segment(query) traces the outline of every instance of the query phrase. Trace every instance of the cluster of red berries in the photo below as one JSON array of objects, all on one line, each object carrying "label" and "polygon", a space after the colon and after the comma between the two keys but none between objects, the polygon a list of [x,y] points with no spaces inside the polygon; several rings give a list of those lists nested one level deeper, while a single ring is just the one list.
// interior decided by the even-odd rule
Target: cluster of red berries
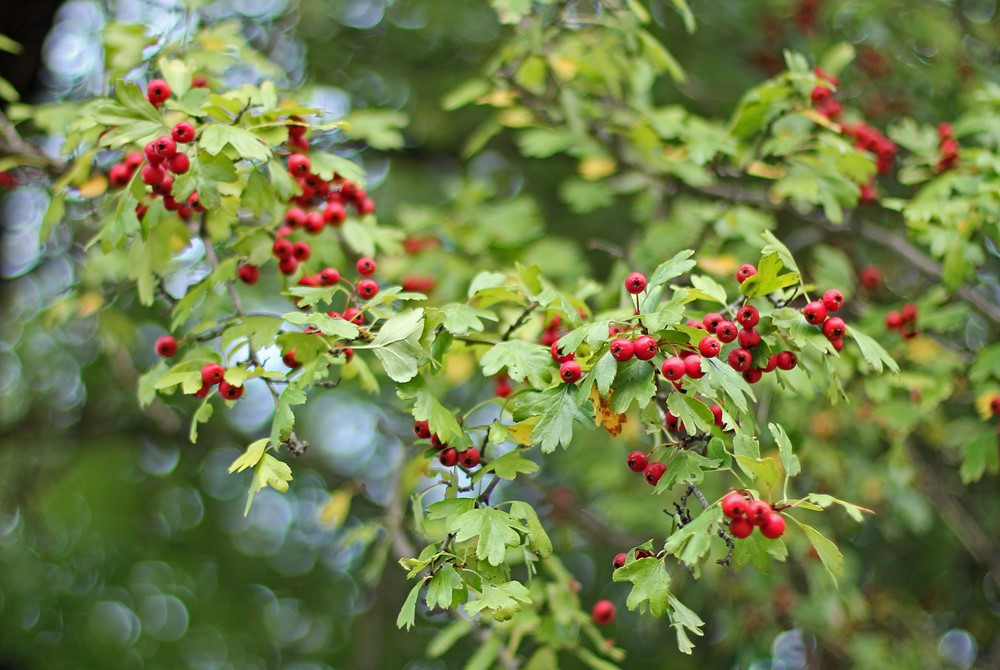
[{"label": "cluster of red berries", "polygon": [[[844,109],[842,103],[834,97],[834,91],[830,88],[824,85],[816,85],[811,92],[811,100],[817,112],[822,115],[834,121],[838,120],[843,113]],[[835,87],[839,86],[839,81],[836,77],[825,72],[818,66],[814,68],[814,73],[820,78],[831,84]]]},{"label": "cluster of red berries", "polygon": [[954,130],[950,123],[944,122],[938,125],[937,131],[939,139],[939,160],[937,164],[937,172],[944,172],[958,166],[959,162],[959,146],[957,141],[954,136]]},{"label": "cluster of red berries", "polygon": [[[216,363],[208,363],[203,366],[201,371],[202,387],[194,395],[199,398],[204,398],[214,385],[218,385],[220,395],[226,399],[235,401],[244,394],[244,386],[230,384],[224,380],[225,370],[222,366]],[[166,334],[157,339],[154,346],[156,353],[163,358],[172,358],[178,352],[178,342],[173,336]]]},{"label": "cluster of red berries", "polygon": [[[898,150],[897,145],[877,129],[862,122],[855,125],[844,125],[843,129],[846,134],[854,138],[854,147],[873,152],[876,156],[876,166],[878,174],[886,174],[891,171],[893,162]],[[875,202],[876,196],[875,176],[873,176],[867,184],[859,184],[860,195],[859,200],[864,203]]]},{"label": "cluster of red berries", "polygon": [[[552,359],[559,364],[559,376],[565,383],[574,383],[582,377],[582,370],[580,366],[575,360],[575,352],[563,353],[558,346],[558,341],[563,333],[561,327],[561,318],[556,314],[546,325],[540,337],[540,341],[544,346],[549,346]],[[581,317],[586,315],[580,310]]]},{"label": "cluster of red berries", "polygon": [[438,451],[438,460],[444,467],[451,467],[459,465],[467,469],[472,469],[480,464],[481,456],[479,449],[475,447],[470,447],[460,452],[441,440],[436,433],[431,433],[428,421],[415,421],[413,425],[413,432],[418,439],[429,439],[433,448]]},{"label": "cluster of red berries", "polygon": [[730,519],[729,527],[732,535],[738,539],[745,539],[752,534],[754,527],[758,527],[762,535],[769,539],[778,539],[785,533],[786,524],[782,515],[773,510],[772,506],[765,501],[750,499],[738,492],[731,492],[722,498],[721,507],[724,515]]},{"label": "cluster of red berries", "polygon": [[659,481],[666,470],[666,466],[664,463],[657,461],[650,462],[647,455],[640,451],[633,451],[627,456],[626,463],[627,467],[633,472],[642,473],[644,478],[650,485],[655,486]]},{"label": "cluster of red berries", "polygon": [[820,300],[810,302],[802,310],[803,315],[808,323],[820,327],[823,334],[830,342],[836,351],[841,351],[844,345],[843,338],[846,333],[846,325],[842,318],[828,315],[840,310],[844,304],[844,297],[842,293],[834,288],[825,292]]},{"label": "cluster of red berries", "polygon": [[918,313],[917,307],[912,303],[907,303],[899,310],[893,310],[887,313],[885,320],[886,327],[892,330],[898,330],[903,337],[907,339],[914,337],[917,333],[916,328],[916,324]]}]

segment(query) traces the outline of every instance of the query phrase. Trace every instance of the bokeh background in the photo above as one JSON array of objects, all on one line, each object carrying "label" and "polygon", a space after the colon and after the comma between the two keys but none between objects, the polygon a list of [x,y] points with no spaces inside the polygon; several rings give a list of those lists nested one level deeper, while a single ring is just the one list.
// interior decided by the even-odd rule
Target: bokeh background
[{"label": "bokeh background", "polygon": [[[193,406],[182,400],[140,411],[134,392],[138,375],[155,362],[151,344],[165,326],[162,314],[140,306],[131,292],[92,285],[80,268],[80,242],[66,226],[40,247],[37,237],[48,202],[44,186],[29,181],[0,193],[2,295],[0,345],[0,668],[267,668],[438,669],[462,667],[475,642],[462,642],[442,658],[426,660],[425,647],[445,620],[422,614],[410,634],[397,632],[394,621],[407,587],[375,524],[395,473],[405,462],[410,422],[388,401],[347,388],[315,391],[301,419],[300,434],[312,444],[287,495],[265,491],[244,518],[246,480],[225,469],[269,420],[270,398],[252,388],[233,411],[220,413],[192,446],[186,428]],[[815,477],[879,513],[863,526],[834,521],[849,563],[839,591],[802,555],[766,576],[707,568],[702,583],[679,578],[674,588],[709,624],[693,659],[678,655],[664,623],[624,612],[624,587],[610,582],[610,557],[626,546],[663,534],[670,522],[618,465],[625,448],[595,434],[582,436],[575,449],[547,457],[540,479],[517,494],[537,503],[587,602],[609,596],[623,611],[611,636],[630,653],[629,667],[803,669],[823,646],[825,667],[1000,668],[1000,602],[996,479],[962,488],[948,453],[933,452],[920,472],[942,474],[930,487],[890,448],[870,406],[830,410],[818,399],[811,413],[776,396],[769,409],[799,436]],[[403,121],[403,147],[362,153],[382,220],[428,234],[443,229],[491,263],[542,262],[549,277],[605,276],[621,270],[598,243],[646,236],[639,253],[647,264],[698,239],[706,222],[696,209],[675,208],[669,220],[652,221],[623,201],[587,214],[575,211],[558,196],[559,184],[577,168],[569,159],[527,160],[504,133],[469,161],[463,148],[489,112],[477,107],[445,112],[441,98],[480,71],[509,35],[485,0],[225,0],[187,4],[174,0],[8,1],[0,31],[24,45],[21,55],[0,54],[0,71],[28,102],[53,103],[98,95],[106,84],[101,33],[110,20],[141,23],[159,35],[199,24],[235,21],[246,38],[281,67],[284,88],[304,88],[302,97],[338,118],[369,109]],[[782,69],[785,47],[814,56],[846,40],[859,56],[843,76],[841,94],[881,128],[907,114],[927,123],[949,119],[976,84],[1000,79],[1000,29],[996,0],[927,0],[691,2],[700,27],[688,36],[670,1],[650,0],[654,31],[689,71],[686,83],[660,82],[657,98],[725,119],[745,89]],[[415,261],[414,271],[438,275],[441,294],[456,293],[476,270],[444,251]],[[923,291],[910,269],[894,265],[873,248],[852,263],[884,262],[895,290]],[[985,559],[953,531],[964,515],[976,515],[988,550]],[[332,492],[353,496],[350,515],[340,528],[327,523]],[[451,401],[468,406],[492,392],[489,380],[459,386]],[[973,317],[956,334],[973,348],[989,341],[988,325]],[[94,304],[65,318],[69,293],[78,292]],[[600,3],[575,0],[581,11],[593,12]],[[228,84],[254,76],[234,68]],[[904,400],[883,411],[912,412]]]}]

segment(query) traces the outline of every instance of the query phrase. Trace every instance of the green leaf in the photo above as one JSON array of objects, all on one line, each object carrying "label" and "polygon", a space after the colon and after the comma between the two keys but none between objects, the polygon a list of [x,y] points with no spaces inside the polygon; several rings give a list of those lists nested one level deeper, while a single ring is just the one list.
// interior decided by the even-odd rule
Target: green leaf
[{"label": "green leaf", "polygon": [[245,451],[229,466],[228,470],[229,474],[241,472],[249,468],[254,467],[259,463],[263,456],[269,443],[269,438],[262,438],[250,444]]},{"label": "green leaf", "polygon": [[656,385],[654,381],[655,369],[649,362],[633,358],[626,362],[618,364],[614,380],[611,401],[611,410],[618,414],[625,413],[635,401],[640,409],[645,407],[652,398],[656,391]]},{"label": "green leaf", "polygon": [[677,530],[667,538],[664,548],[668,553],[672,554],[698,574],[698,567],[710,550],[712,538],[716,536],[716,528],[722,517],[721,507],[710,507],[684,526]]},{"label": "green leaf", "polygon": [[659,494],[670,489],[678,483],[700,483],[704,477],[704,470],[717,468],[722,461],[714,458],[710,459],[691,450],[681,450],[675,454],[667,464],[667,468],[655,489],[655,493]]},{"label": "green leaf", "polygon": [[389,377],[398,382],[406,382],[416,376],[419,362],[424,353],[419,341],[423,331],[423,309],[419,309],[405,311],[389,319],[382,327],[370,345]]},{"label": "green leaf", "polygon": [[835,584],[837,583],[837,577],[843,574],[844,559],[838,547],[831,541],[814,528],[790,516],[796,523],[803,530]]},{"label": "green leaf", "polygon": [[206,397],[193,416],[191,422],[189,434],[189,439],[191,443],[196,443],[198,436],[198,427],[199,423],[207,423],[213,415],[213,407],[209,402],[210,398]]},{"label": "green leaf", "polygon": [[693,651],[693,645],[687,635],[688,631],[699,636],[703,635],[702,627],[704,623],[697,614],[682,603],[675,597],[671,595],[668,600],[671,608],[670,618],[677,635],[678,648],[682,653],[689,654]]},{"label": "green leaf", "polygon": [[385,150],[401,148],[404,144],[404,136],[399,130],[407,124],[407,116],[400,111],[365,109],[352,111],[346,119],[348,124],[344,129],[344,133],[350,137],[362,140],[375,149]]},{"label": "green leaf", "polygon": [[525,522],[529,549],[537,554],[542,558],[546,558],[552,554],[553,546],[533,507],[527,503],[520,501],[516,501],[511,504],[510,515]]},{"label": "green leaf", "polygon": [[515,449],[488,463],[483,469],[484,472],[495,472],[500,479],[512,480],[516,478],[517,474],[533,474],[539,470],[539,466],[534,462],[523,457],[520,449]]},{"label": "green leaf", "polygon": [[[588,381],[592,380],[597,387],[602,396],[607,396],[616,376],[618,368],[618,362],[609,351],[601,357],[590,371],[588,375]],[[589,396],[589,388],[587,393]]]},{"label": "green leaf", "polygon": [[306,395],[297,385],[289,384],[281,394],[275,409],[270,437],[271,444],[280,445],[290,437],[295,419],[291,406],[306,403]]},{"label": "green leaf", "polygon": [[986,430],[978,433],[971,439],[966,440],[963,449],[963,459],[960,469],[960,474],[962,482],[967,485],[981,479],[985,473],[989,472],[994,475],[1000,473],[1000,447],[997,443],[995,430]]},{"label": "green leaf", "polygon": [[706,382],[714,389],[722,389],[725,393],[735,404],[740,412],[748,412],[748,401],[755,401],[754,393],[743,377],[725,362],[717,358],[702,358]]},{"label": "green leaf", "polygon": [[765,574],[769,573],[772,558],[783,562],[787,556],[787,547],[781,539],[773,540],[766,538],[760,533],[755,532],[745,539],[736,540],[733,552],[733,564],[736,569],[741,569],[750,562],[756,569]]},{"label": "green leaf", "polygon": [[507,374],[513,381],[520,382],[527,378],[532,386],[545,386],[545,373],[551,371],[553,363],[549,349],[541,345],[520,340],[501,341],[495,345],[481,357],[480,364],[485,375],[490,376],[496,375],[506,367]]},{"label": "green leaf", "polygon": [[269,454],[265,453],[254,469],[253,476],[244,513],[245,517],[248,513],[256,493],[268,486],[281,493],[288,492],[288,482],[293,479],[290,466]]},{"label": "green leaf", "polygon": [[661,264],[656,268],[651,276],[647,285],[647,289],[662,285],[679,276],[688,272],[696,266],[696,262],[690,258],[694,255],[694,250],[683,250],[674,255],[671,259]]},{"label": "green leaf", "polygon": [[670,412],[679,418],[689,433],[700,432],[710,432],[715,421],[713,413],[708,406],[691,395],[673,391],[668,398],[668,408]]},{"label": "green leaf", "polygon": [[790,478],[798,475],[801,471],[801,466],[798,457],[794,454],[792,446],[786,432],[779,424],[769,422],[768,427],[775,440],[779,450],[780,457],[786,476]]},{"label": "green leaf", "polygon": [[442,108],[446,111],[452,111],[467,105],[475,101],[490,92],[492,87],[488,81],[484,79],[472,79],[463,82],[451,90],[442,98],[441,103]]},{"label": "green leaf", "polygon": [[650,557],[632,561],[612,573],[614,582],[630,582],[633,586],[626,603],[628,609],[642,611],[646,609],[655,617],[661,616],[667,611],[670,593],[670,577],[663,560]]},{"label": "green leaf", "polygon": [[450,563],[444,563],[429,581],[426,596],[427,606],[432,609],[437,608],[446,609],[451,608],[455,597],[455,591],[460,591],[464,589],[465,585],[461,577]]},{"label": "green leaf", "polygon": [[852,325],[847,330],[847,334],[855,340],[864,359],[873,369],[877,373],[881,373],[885,367],[895,374],[899,374],[899,367],[896,362],[881,345],[874,339],[860,331]]},{"label": "green leaf", "polygon": [[727,297],[725,288],[712,278],[704,275],[692,275],[691,280],[692,286],[722,305],[727,304]]},{"label": "green leaf", "polygon": [[522,604],[531,604],[532,600],[528,589],[518,581],[509,581],[505,583],[499,584],[487,583],[483,589],[481,598],[468,603],[464,606],[468,614],[474,615],[486,609],[494,610],[494,617],[498,620],[505,620],[510,618],[514,612],[520,611]]},{"label": "green leaf", "polygon": [[657,72],[668,72],[676,82],[681,83],[686,80],[686,74],[681,66],[666,47],[650,33],[643,29],[639,29],[637,34],[644,49],[644,55],[653,66]]},{"label": "green leaf", "polygon": [[784,265],[778,253],[774,252],[763,256],[757,267],[757,274],[747,279],[740,285],[739,290],[741,294],[749,298],[764,296],[782,288],[794,285],[799,282],[799,275],[794,272],[781,274]]},{"label": "green leaf", "polygon": [[463,335],[472,332],[481,332],[485,330],[483,319],[494,322],[498,321],[497,315],[492,312],[459,303],[450,303],[441,307],[439,311],[444,315],[443,326],[449,332],[455,335]]},{"label": "green leaf", "polygon": [[476,554],[479,559],[488,561],[492,566],[497,566],[504,562],[507,546],[515,547],[521,545],[521,538],[516,528],[520,527],[520,523],[509,514],[491,507],[485,507],[468,511],[455,519],[449,530],[456,535],[455,540],[460,543],[477,536]]},{"label": "green leaf", "polygon": [[543,452],[550,453],[560,446],[567,447],[572,440],[574,424],[578,424],[589,430],[593,430],[593,407],[586,398],[581,400],[573,385],[564,384],[544,391],[527,393],[521,396],[514,415],[515,421],[521,421],[531,416],[540,417],[531,433],[532,443],[541,447]]},{"label": "green leaf", "polygon": [[408,631],[415,623],[415,616],[416,606],[420,590],[426,580],[421,580],[411,590],[403,604],[396,621],[397,628],[401,629],[405,627]]},{"label": "green leaf", "polygon": [[253,160],[266,161],[271,157],[271,150],[262,140],[252,133],[242,128],[217,123],[208,125],[202,128],[199,145],[211,155],[217,155],[228,145],[233,148],[240,157]]},{"label": "green leaf", "polygon": [[556,128],[532,128],[521,133],[517,139],[521,153],[526,157],[543,158],[567,151],[577,143],[578,139],[573,133],[567,130]]},{"label": "green leaf", "polygon": [[354,323],[342,318],[334,318],[320,312],[289,312],[282,315],[282,319],[290,323],[298,325],[311,325],[319,328],[323,335],[350,340],[356,339],[359,335],[358,327]]},{"label": "green leaf", "polygon": [[419,421],[428,421],[429,427],[432,433],[436,433],[443,442],[448,442],[462,434],[462,429],[453,413],[443,406],[432,393],[425,389],[418,390],[413,412],[414,418]]},{"label": "green leaf", "polygon": [[773,253],[777,254],[785,267],[794,272],[798,272],[798,267],[789,249],[779,240],[774,235],[771,231],[766,230],[761,234],[765,241],[765,245],[761,253],[765,257]]},{"label": "green leaf", "polygon": [[760,458],[753,458],[737,455],[736,459],[741,468],[764,488],[771,489],[777,485],[781,478],[776,463],[772,457]]},{"label": "green leaf", "polygon": [[834,504],[841,506],[853,520],[859,523],[863,522],[863,513],[866,512],[872,514],[871,510],[864,508],[826,494],[811,493],[803,500],[816,504],[821,508],[825,509]]}]

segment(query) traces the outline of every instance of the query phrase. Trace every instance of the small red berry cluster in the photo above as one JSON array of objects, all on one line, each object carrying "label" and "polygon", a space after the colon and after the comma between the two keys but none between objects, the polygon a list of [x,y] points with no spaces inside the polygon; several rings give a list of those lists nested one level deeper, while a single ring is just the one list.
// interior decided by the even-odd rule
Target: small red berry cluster
[{"label": "small red berry cluster", "polygon": [[830,313],[838,312],[844,305],[844,297],[842,293],[834,288],[825,292],[820,300],[808,303],[802,311],[806,321],[811,324],[820,327],[823,334],[830,342],[836,351],[841,351],[844,345],[843,338],[847,331],[846,324],[842,318],[828,315]]},{"label": "small red berry cluster", "polygon": [[[580,366],[575,360],[575,352],[563,353],[558,346],[558,341],[563,333],[560,316],[555,315],[546,325],[540,337],[540,341],[544,346],[549,346],[552,359],[559,364],[559,377],[566,383],[574,383],[582,377],[582,370]],[[585,313],[580,309],[580,316],[584,317]]]},{"label": "small red berry cluster", "polygon": [[[834,90],[824,85],[816,85],[811,92],[811,100],[817,112],[822,115],[834,121],[838,120],[844,111],[843,104],[835,98]],[[814,73],[821,79],[831,84],[835,87],[839,86],[839,81],[836,77],[825,72],[818,66],[814,68]]]},{"label": "small red berry cluster", "polygon": [[957,167],[959,163],[959,145],[954,136],[954,132],[952,124],[944,122],[938,125],[937,131],[939,139],[939,160],[937,164],[937,171],[940,173]]},{"label": "small red berry cluster", "polygon": [[731,534],[738,539],[745,539],[752,534],[754,527],[759,528],[762,535],[769,539],[778,539],[785,533],[786,524],[781,514],[774,510],[770,504],[761,500],[750,499],[742,493],[734,491],[724,496],[721,502],[721,508],[724,515],[730,519],[729,526]]},{"label": "small red berry cluster", "polygon": [[[898,151],[897,145],[877,129],[862,122],[855,125],[844,125],[843,129],[846,134],[854,139],[854,147],[873,152],[876,156],[876,166],[878,174],[886,174],[891,171],[894,159]],[[875,202],[876,196],[875,175],[868,183],[859,185],[860,193],[860,201],[864,203]]]},{"label": "small red berry cluster", "polygon": [[[206,363],[201,370],[202,387],[194,393],[195,397],[202,398],[206,397],[213,386],[218,385],[220,395],[227,400],[235,401],[243,395],[245,388],[241,385],[230,384],[224,380],[225,370],[222,366],[216,363]],[[176,338],[166,333],[157,339],[154,346],[156,353],[163,358],[172,358],[178,351],[179,346]]]},{"label": "small red berry cluster", "polygon": [[459,465],[466,469],[472,469],[479,465],[481,460],[481,454],[479,449],[475,447],[469,447],[461,452],[441,440],[437,434],[431,432],[427,421],[415,421],[413,425],[413,432],[419,440],[429,439],[432,447],[438,452],[438,460],[444,467],[453,467]]},{"label": "small red berry cluster", "polygon": [[918,315],[918,308],[912,303],[907,303],[899,310],[892,310],[887,313],[885,320],[886,327],[892,330],[898,330],[901,336],[908,339],[916,336],[917,332],[916,327],[916,323]]}]

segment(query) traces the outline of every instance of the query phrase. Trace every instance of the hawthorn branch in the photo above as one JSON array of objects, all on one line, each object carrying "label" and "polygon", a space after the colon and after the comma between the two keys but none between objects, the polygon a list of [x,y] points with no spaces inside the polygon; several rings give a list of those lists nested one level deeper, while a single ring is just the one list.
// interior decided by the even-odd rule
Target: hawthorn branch
[{"label": "hawthorn branch", "polygon": [[528,319],[532,313],[539,305],[536,301],[532,301],[524,310],[515,322],[509,326],[500,339],[506,341],[520,328],[521,328]]}]

